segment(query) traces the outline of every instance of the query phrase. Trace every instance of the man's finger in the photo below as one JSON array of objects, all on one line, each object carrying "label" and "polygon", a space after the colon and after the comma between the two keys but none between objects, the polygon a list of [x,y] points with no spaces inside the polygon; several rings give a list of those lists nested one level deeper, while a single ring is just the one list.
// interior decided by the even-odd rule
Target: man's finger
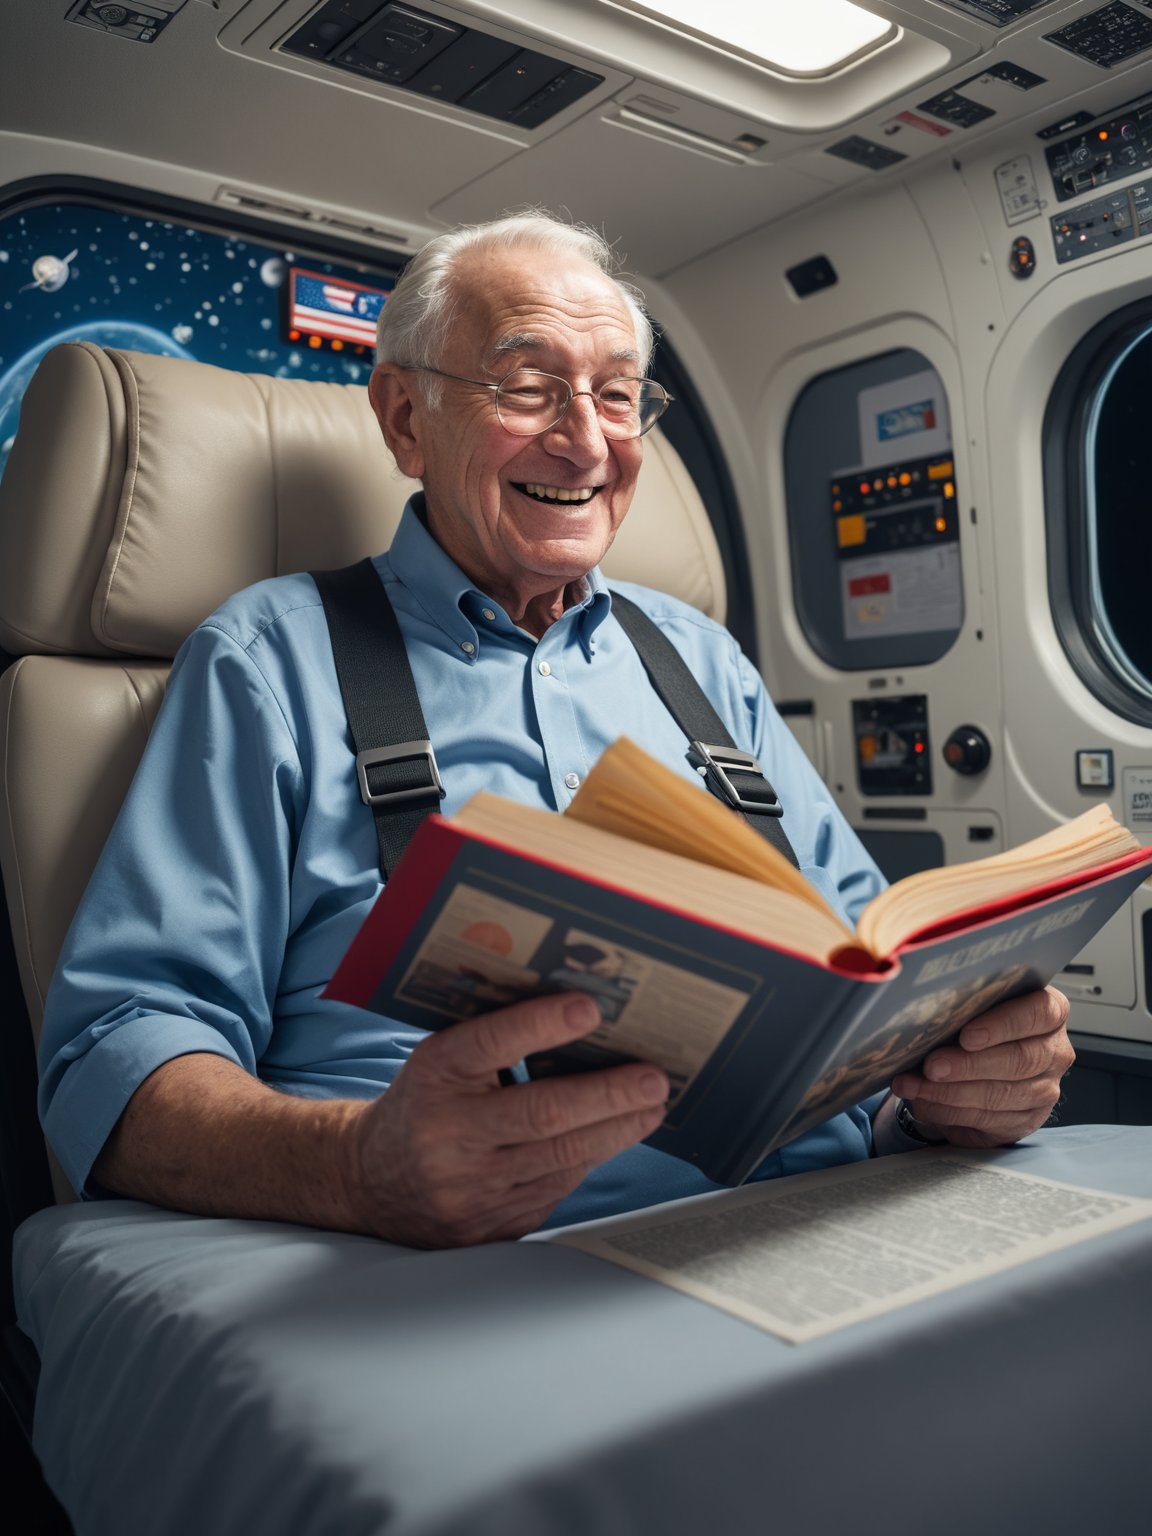
[{"label": "man's finger", "polygon": [[478,1103],[470,1114],[470,1131],[497,1146],[510,1147],[525,1143],[533,1147],[581,1129],[665,1105],[669,1091],[668,1079],[661,1070],[641,1062],[621,1066],[512,1085]]},{"label": "man's finger", "polygon": [[1064,995],[1051,986],[1003,1002],[972,1020],[961,1029],[957,1040],[961,1048],[970,1051],[982,1051],[991,1046],[1036,1035],[1050,1034],[1064,1028],[1070,1014],[1070,1004]]},{"label": "man's finger", "polygon": [[500,1155],[502,1172],[514,1183],[519,1184],[541,1177],[576,1175],[575,1183],[594,1167],[641,1141],[659,1126],[663,1118],[663,1103],[569,1130],[546,1141],[528,1143],[503,1149]]},{"label": "man's finger", "polygon": [[1057,1101],[1050,1095],[1044,1103],[1031,1110],[1011,1110],[960,1108],[934,1103],[924,1099],[908,1101],[918,1124],[930,1131],[938,1131],[947,1136],[948,1141],[956,1145],[1005,1145],[1031,1134],[1044,1125]]},{"label": "man's finger", "polygon": [[1059,1077],[1040,1077],[1023,1081],[995,1080],[941,1084],[924,1082],[899,1095],[912,1105],[921,1104],[925,1116],[935,1121],[940,1117],[938,1112],[947,1111],[950,1123],[960,1123],[974,1112],[990,1112],[1027,1113],[1035,1108],[1045,1107],[1045,1114],[1059,1095]]},{"label": "man's finger", "polygon": [[1074,1053],[1063,1030],[1047,1035],[1026,1037],[975,1052],[956,1047],[942,1047],[930,1053],[921,1066],[919,1074],[901,1073],[894,1088],[903,1098],[912,1096],[911,1078],[934,1083],[999,1080],[1022,1081],[1047,1075],[1062,1076],[1074,1062]]},{"label": "man's finger", "polygon": [[530,1054],[559,1047],[593,1032],[602,1022],[596,1003],[584,993],[564,993],[535,998],[458,1023],[429,1037],[418,1046],[411,1059],[421,1056],[424,1067],[433,1061],[438,1077],[470,1087],[489,1082],[499,1070],[511,1067]]}]

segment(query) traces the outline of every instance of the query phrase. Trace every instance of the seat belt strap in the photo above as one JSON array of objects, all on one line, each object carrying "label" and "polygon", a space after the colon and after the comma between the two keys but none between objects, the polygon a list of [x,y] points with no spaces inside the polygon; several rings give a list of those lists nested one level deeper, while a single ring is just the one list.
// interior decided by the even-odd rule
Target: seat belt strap
[{"label": "seat belt strap", "polygon": [[[381,873],[386,881],[425,816],[439,805],[445,794],[396,614],[371,558],[342,569],[311,572],[323,603],[342,697],[352,740],[361,798],[374,815]],[[727,803],[795,865],[798,861],[778,820],[783,813],[777,795],[754,757],[737,749],[729,733],[681,655],[643,611],[617,591],[612,593],[613,611],[632,642],[660,699],[689,739],[688,757],[712,792]]]},{"label": "seat belt strap", "polygon": [[688,760],[702,776],[707,786],[798,868],[798,860],[780,822],[783,806],[755,757],[737,749],[725,725],[679,652],[650,618],[630,600],[615,590],[611,591],[612,611],[637,651],[655,691],[689,740]]},{"label": "seat belt strap", "polygon": [[425,816],[439,805],[445,793],[423,715],[404,641],[390,599],[370,558],[340,570],[311,572],[323,603],[340,687],[356,759],[356,771],[362,800],[371,810],[376,827],[381,875],[386,881]]}]

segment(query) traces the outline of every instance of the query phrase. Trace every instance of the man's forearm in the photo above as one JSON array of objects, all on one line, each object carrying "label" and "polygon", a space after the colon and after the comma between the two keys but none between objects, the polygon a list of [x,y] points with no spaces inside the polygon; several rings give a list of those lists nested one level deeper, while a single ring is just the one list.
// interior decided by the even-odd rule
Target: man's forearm
[{"label": "man's forearm", "polygon": [[360,1101],[307,1099],[274,1091],[225,1058],[198,1052],[175,1058],[154,1071],[136,1090],[94,1166],[93,1179],[109,1192],[199,1214],[282,1220],[349,1231],[369,1230],[356,1205],[356,1156],[354,1127],[368,1106]]},{"label": "man's forearm", "polygon": [[530,999],[429,1035],[416,1046],[387,1091],[373,1100],[311,1100],[274,1092],[225,1058],[199,1053],[176,1058],[157,1070],[137,1089],[94,1167],[93,1176],[109,1191],[204,1214],[284,1220],[369,1234],[407,1245],[437,1247],[515,1238],[535,1229],[591,1170],[649,1135],[663,1118],[670,1083],[663,1071],[641,1062],[502,1088],[499,1073],[521,1059],[587,1037],[602,1025],[599,1009],[586,995],[563,993]]}]

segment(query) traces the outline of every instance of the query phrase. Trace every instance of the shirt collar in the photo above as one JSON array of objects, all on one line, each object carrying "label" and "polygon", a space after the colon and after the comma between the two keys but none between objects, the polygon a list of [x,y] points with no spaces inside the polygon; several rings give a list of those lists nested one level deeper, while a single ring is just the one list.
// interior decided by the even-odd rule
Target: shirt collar
[{"label": "shirt collar", "polygon": [[[478,640],[477,631],[469,615],[486,606],[501,612],[498,603],[477,588],[432,536],[426,525],[423,492],[417,492],[408,500],[387,555],[392,574],[411,593],[430,618],[452,643],[453,651],[466,661],[474,659]],[[574,626],[587,656],[594,652],[596,631],[610,613],[610,594],[598,567],[584,577],[582,595],[568,608],[565,618]]]}]

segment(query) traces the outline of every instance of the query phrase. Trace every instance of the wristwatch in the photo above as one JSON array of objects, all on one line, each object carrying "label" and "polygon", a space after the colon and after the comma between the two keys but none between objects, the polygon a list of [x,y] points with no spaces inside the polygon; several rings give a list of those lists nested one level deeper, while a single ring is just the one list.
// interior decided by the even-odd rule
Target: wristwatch
[{"label": "wristwatch", "polygon": [[943,1145],[946,1137],[929,1135],[925,1132],[916,1119],[908,1103],[900,1097],[897,1101],[894,1114],[897,1127],[909,1139],[922,1145]]}]

